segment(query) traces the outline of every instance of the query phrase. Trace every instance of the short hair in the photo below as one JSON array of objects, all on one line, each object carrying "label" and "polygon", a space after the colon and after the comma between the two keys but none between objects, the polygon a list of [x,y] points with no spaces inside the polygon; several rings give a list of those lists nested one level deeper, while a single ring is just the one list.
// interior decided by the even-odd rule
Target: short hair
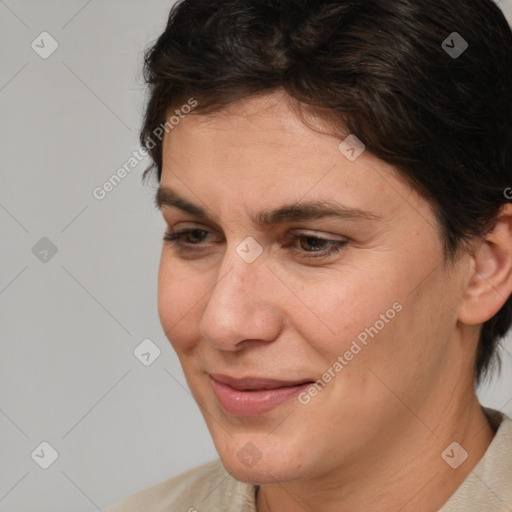
[{"label": "short hair", "polygon": [[[489,0],[185,0],[173,5],[165,30],[145,55],[144,76],[149,92],[140,139],[153,161],[143,176],[155,168],[160,182],[162,169],[162,137],[155,142],[152,131],[165,123],[168,112],[192,96],[198,103],[193,113],[207,114],[218,111],[239,100],[282,90],[292,99],[327,113],[363,141],[368,151],[394,167],[433,207],[446,264],[454,261],[470,240],[493,230],[500,207],[511,200],[504,191],[512,185],[512,31],[500,8]],[[482,324],[473,372],[476,386],[495,368],[501,366],[497,347],[512,323],[512,302],[510,296],[498,313]]]}]

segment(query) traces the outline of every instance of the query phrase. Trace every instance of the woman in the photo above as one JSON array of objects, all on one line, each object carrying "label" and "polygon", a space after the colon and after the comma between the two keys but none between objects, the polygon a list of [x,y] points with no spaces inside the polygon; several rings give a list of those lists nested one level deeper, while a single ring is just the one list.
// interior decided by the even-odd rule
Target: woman
[{"label": "woman", "polygon": [[184,0],[173,7],[165,30],[147,56],[145,69],[150,92],[141,140],[152,157],[159,183],[156,201],[167,224],[159,275],[159,312],[162,325],[181,362],[187,381],[211,434],[220,459],[137,493],[112,508],[110,512],[153,511],[416,511],[504,511],[512,508],[512,421],[500,412],[481,407],[474,388],[495,368],[497,346],[512,322],[512,207],[509,193],[512,177],[512,33],[501,11],[489,0],[366,0],[328,1]]}]

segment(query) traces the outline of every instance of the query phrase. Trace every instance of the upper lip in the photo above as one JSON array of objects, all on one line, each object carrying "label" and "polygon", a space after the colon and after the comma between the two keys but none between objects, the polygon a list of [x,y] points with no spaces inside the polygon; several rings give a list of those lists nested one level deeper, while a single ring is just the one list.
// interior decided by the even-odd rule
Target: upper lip
[{"label": "upper lip", "polygon": [[213,373],[209,374],[211,378],[218,382],[229,386],[238,390],[253,390],[274,389],[284,387],[289,387],[312,382],[314,381],[308,378],[293,380],[283,380],[258,377],[253,377],[235,378],[221,374]]}]

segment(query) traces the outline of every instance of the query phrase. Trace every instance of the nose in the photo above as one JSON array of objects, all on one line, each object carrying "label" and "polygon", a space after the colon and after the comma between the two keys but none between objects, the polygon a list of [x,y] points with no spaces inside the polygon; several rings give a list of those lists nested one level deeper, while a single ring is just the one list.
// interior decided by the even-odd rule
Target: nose
[{"label": "nose", "polygon": [[248,346],[249,342],[256,343],[270,343],[278,337],[282,326],[281,314],[277,299],[275,277],[266,266],[264,254],[251,263],[244,261],[234,249],[227,248],[225,255],[216,275],[217,281],[211,293],[200,322],[200,331],[205,341],[219,350],[230,351],[238,351]]}]

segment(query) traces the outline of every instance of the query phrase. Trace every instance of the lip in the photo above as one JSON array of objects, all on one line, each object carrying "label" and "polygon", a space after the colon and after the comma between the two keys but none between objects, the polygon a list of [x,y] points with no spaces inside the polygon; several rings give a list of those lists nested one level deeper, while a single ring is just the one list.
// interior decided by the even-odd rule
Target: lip
[{"label": "lip", "polygon": [[294,397],[313,383],[312,379],[301,379],[290,381],[256,377],[246,377],[238,379],[229,376],[218,374],[210,374],[213,390],[222,409],[227,413],[234,416],[259,416],[265,414]]}]

